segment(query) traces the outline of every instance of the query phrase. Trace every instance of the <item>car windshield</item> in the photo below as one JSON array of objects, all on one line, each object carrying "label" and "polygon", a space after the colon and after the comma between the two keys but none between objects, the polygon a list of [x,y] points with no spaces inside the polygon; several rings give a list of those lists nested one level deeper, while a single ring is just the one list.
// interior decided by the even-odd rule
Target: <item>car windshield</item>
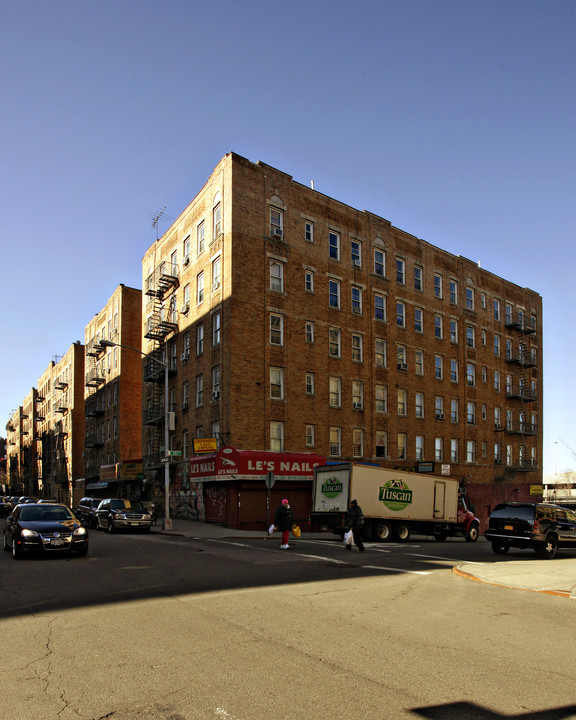
[{"label": "car windshield", "polygon": [[125,509],[141,510],[143,509],[141,503],[137,501],[123,500],[112,500],[110,503],[110,507],[113,509]]},{"label": "car windshield", "polygon": [[35,506],[23,507],[20,512],[19,516],[20,520],[25,521],[55,522],[73,519],[73,516],[69,509],[63,506],[54,506],[50,507],[39,505],[35,505]]},{"label": "car windshield", "polygon": [[503,506],[501,507],[496,507],[491,514],[491,519],[497,518],[505,520],[514,518],[518,519],[522,519],[530,523],[532,523],[534,519],[534,506]]}]

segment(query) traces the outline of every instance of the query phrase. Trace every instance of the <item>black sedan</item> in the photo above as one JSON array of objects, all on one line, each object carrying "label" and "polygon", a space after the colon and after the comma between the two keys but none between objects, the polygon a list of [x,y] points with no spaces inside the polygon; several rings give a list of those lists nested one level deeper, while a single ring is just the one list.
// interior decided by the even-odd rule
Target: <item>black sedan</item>
[{"label": "black sedan", "polygon": [[79,555],[87,555],[89,544],[87,531],[67,506],[59,504],[24,504],[16,507],[6,520],[3,532],[3,547],[5,551],[12,551],[13,558],[17,558],[28,552],[39,552],[45,554],[60,553],[64,551],[72,551]]}]

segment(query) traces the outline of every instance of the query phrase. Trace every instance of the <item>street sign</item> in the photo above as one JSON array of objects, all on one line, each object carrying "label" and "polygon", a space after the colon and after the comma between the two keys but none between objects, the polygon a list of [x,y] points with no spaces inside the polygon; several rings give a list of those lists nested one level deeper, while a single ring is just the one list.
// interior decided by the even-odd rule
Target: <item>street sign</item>
[{"label": "street sign", "polygon": [[161,457],[160,460],[161,463],[166,464],[170,462],[170,457]]},{"label": "street sign", "polygon": [[275,483],[275,477],[273,472],[268,472],[266,478],[266,487],[269,489],[273,488],[273,487]]},{"label": "street sign", "polygon": [[167,452],[170,457],[178,457],[182,456],[182,451],[180,450],[171,450]]}]

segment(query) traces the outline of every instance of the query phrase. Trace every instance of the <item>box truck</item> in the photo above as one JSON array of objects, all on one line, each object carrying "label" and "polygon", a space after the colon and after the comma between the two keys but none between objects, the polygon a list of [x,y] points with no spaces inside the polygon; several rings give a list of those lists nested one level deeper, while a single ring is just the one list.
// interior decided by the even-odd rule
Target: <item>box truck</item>
[{"label": "box truck", "polygon": [[412,533],[434,536],[437,541],[444,541],[447,537],[460,535],[470,542],[476,541],[479,533],[479,520],[468,510],[463,496],[459,491],[459,481],[453,478],[420,473],[392,470],[374,466],[351,463],[314,467],[313,501],[311,524],[330,529],[341,536],[345,530],[347,512],[351,500],[355,498],[363,511],[365,520],[364,539],[387,541],[392,539],[406,541]]}]

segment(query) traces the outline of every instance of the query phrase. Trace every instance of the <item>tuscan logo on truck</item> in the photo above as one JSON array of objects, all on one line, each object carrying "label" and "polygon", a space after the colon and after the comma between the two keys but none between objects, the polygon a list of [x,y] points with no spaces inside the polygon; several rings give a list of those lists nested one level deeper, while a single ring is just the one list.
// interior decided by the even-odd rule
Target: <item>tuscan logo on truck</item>
[{"label": "tuscan logo on truck", "polygon": [[379,500],[391,511],[398,512],[403,510],[412,503],[412,491],[400,478],[387,481],[384,486],[379,488]]},{"label": "tuscan logo on truck", "polygon": [[342,493],[343,487],[342,483],[334,478],[323,483],[321,488],[322,494],[329,498],[333,498]]}]

